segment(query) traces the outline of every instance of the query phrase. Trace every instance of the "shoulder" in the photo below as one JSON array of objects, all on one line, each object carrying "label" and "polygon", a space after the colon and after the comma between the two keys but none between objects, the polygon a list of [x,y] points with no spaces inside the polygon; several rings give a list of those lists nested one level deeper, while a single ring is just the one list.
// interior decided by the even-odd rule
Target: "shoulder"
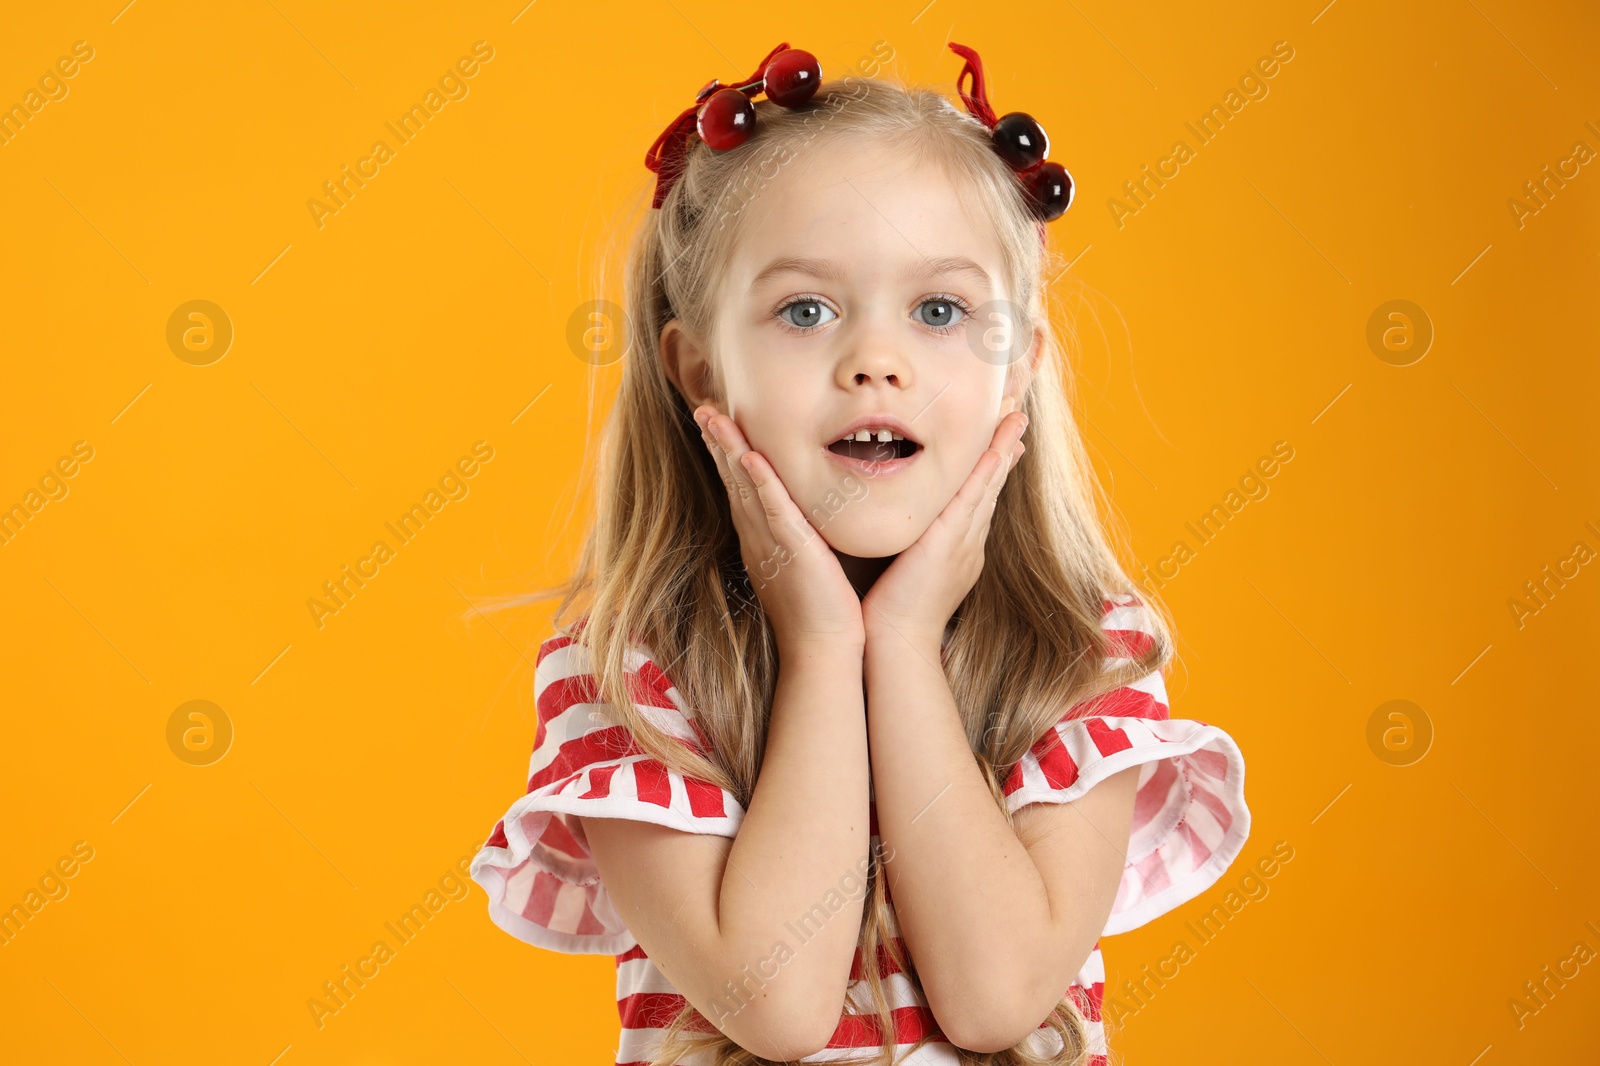
[{"label": "shoulder", "polygon": [[[552,731],[567,740],[601,729],[627,733],[625,721],[602,691],[599,676],[589,648],[577,638],[583,626],[582,620],[569,631],[552,634],[539,645],[535,669],[534,693],[538,719],[537,748]],[[704,749],[704,739],[679,693],[658,662],[652,648],[640,638],[627,641],[622,658],[622,684],[635,718],[694,749]]]},{"label": "shoulder", "polygon": [[1130,669],[1135,662],[1147,656],[1163,634],[1163,628],[1153,609],[1143,598],[1131,593],[1105,596],[1102,601],[1101,627],[1107,643],[1101,673],[1121,678],[1121,682],[1107,681],[1113,687],[1099,689],[1098,694],[1082,699],[1062,715],[1062,722],[1094,715],[1168,718],[1168,702],[1163,674],[1164,660],[1145,670]]},{"label": "shoulder", "polygon": [[[1125,683],[1075,704],[1012,767],[1002,789],[1012,814],[1033,803],[1069,804],[1085,797],[1100,784],[1133,767],[1133,811],[1121,883],[1104,930],[1105,936],[1137,927],[1191,899],[1217,881],[1239,853],[1250,829],[1250,813],[1244,798],[1244,759],[1237,742],[1223,730],[1204,721],[1171,718],[1161,672],[1152,670]],[[1142,596],[1126,595],[1105,599],[1101,623],[1108,639],[1105,668],[1120,669],[1147,653],[1153,641],[1166,638],[1160,620]]]},{"label": "shoulder", "polygon": [[1145,654],[1153,644],[1161,629],[1151,606],[1135,594],[1107,595],[1102,600],[1101,628],[1105,631],[1109,642],[1109,655],[1111,659],[1126,658],[1133,659]]},{"label": "shoulder", "polygon": [[470,876],[488,892],[491,919],[520,939],[552,950],[617,955],[637,945],[618,913],[587,844],[586,820],[619,819],[647,822],[688,833],[734,837],[745,813],[737,796],[713,783],[687,775],[655,757],[639,743],[654,727],[693,748],[695,735],[674,690],[655,666],[648,647],[636,642],[623,645],[623,687],[629,706],[621,709],[606,703],[586,648],[570,630],[551,635],[540,644],[535,668],[539,723],[524,794],[510,805],[471,864]]}]

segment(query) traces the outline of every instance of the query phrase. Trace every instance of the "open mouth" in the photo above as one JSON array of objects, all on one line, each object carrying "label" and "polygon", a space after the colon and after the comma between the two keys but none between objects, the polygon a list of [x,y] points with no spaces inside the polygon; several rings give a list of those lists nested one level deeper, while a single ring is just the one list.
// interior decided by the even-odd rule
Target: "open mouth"
[{"label": "open mouth", "polygon": [[836,441],[828,445],[828,450],[847,458],[868,462],[884,462],[909,457],[921,448],[920,444],[908,439],[902,439],[886,441],[849,439]]}]

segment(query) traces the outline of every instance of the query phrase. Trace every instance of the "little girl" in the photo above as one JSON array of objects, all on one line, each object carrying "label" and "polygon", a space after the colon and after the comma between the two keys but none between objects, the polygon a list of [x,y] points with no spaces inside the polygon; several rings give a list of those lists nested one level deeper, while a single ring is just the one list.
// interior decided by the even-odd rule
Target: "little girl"
[{"label": "little girl", "polygon": [[1104,1066],[1102,936],[1140,927],[1212,886],[1240,851],[1250,828],[1239,747],[1217,726],[1170,718],[1162,673],[1173,651],[1163,611],[1121,569],[1097,519],[1098,488],[1065,394],[1069,370],[1045,312],[1046,224],[1071,204],[1071,184],[1032,118],[990,110],[978,55],[960,45],[962,113],[940,94],[855,77],[824,83],[811,55],[781,44],[746,83],[710,84],[650,149],[656,201],[632,249],[626,280],[628,342],[619,395],[606,426],[596,522],[555,617],[583,608],[539,647],[534,685],[538,714],[528,781],[470,866],[498,926],[539,948],[616,956],[621,1064],[721,1066],[777,1062]]}]

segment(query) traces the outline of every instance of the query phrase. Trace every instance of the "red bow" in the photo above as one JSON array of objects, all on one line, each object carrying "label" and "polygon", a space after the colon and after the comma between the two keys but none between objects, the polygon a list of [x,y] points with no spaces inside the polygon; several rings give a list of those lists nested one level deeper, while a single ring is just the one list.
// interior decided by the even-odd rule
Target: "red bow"
[{"label": "red bow", "polygon": [[[964,59],[965,63],[956,80],[957,89],[969,112],[988,128],[993,129],[997,122],[997,118],[988,100],[981,59],[975,49],[951,41],[949,48]],[[962,82],[970,76],[972,84],[971,95],[962,87]]]},{"label": "red bow", "polygon": [[[695,133],[697,116],[702,104],[711,94],[726,86],[714,79],[700,90],[695,104],[687,108],[672,121],[646,152],[645,166],[658,176],[652,207],[660,208],[672,186],[681,175],[686,158],[690,136]],[[773,49],[761,62],[755,73],[732,86],[752,98],[761,92],[767,67],[773,58],[790,47],[786,41]]]}]

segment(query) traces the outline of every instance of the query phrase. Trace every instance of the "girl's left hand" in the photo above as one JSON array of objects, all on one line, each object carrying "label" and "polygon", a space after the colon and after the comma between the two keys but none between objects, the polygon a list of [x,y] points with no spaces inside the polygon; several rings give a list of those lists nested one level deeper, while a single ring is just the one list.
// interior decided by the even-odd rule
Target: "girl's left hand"
[{"label": "girl's left hand", "polygon": [[918,540],[901,552],[872,585],[862,603],[864,628],[870,645],[876,634],[884,638],[902,638],[938,650],[948,620],[975,584],[984,564],[984,548],[998,496],[1010,471],[1025,450],[1020,438],[1027,424],[1026,414],[1012,410],[1001,419],[991,441],[960,490]]}]

